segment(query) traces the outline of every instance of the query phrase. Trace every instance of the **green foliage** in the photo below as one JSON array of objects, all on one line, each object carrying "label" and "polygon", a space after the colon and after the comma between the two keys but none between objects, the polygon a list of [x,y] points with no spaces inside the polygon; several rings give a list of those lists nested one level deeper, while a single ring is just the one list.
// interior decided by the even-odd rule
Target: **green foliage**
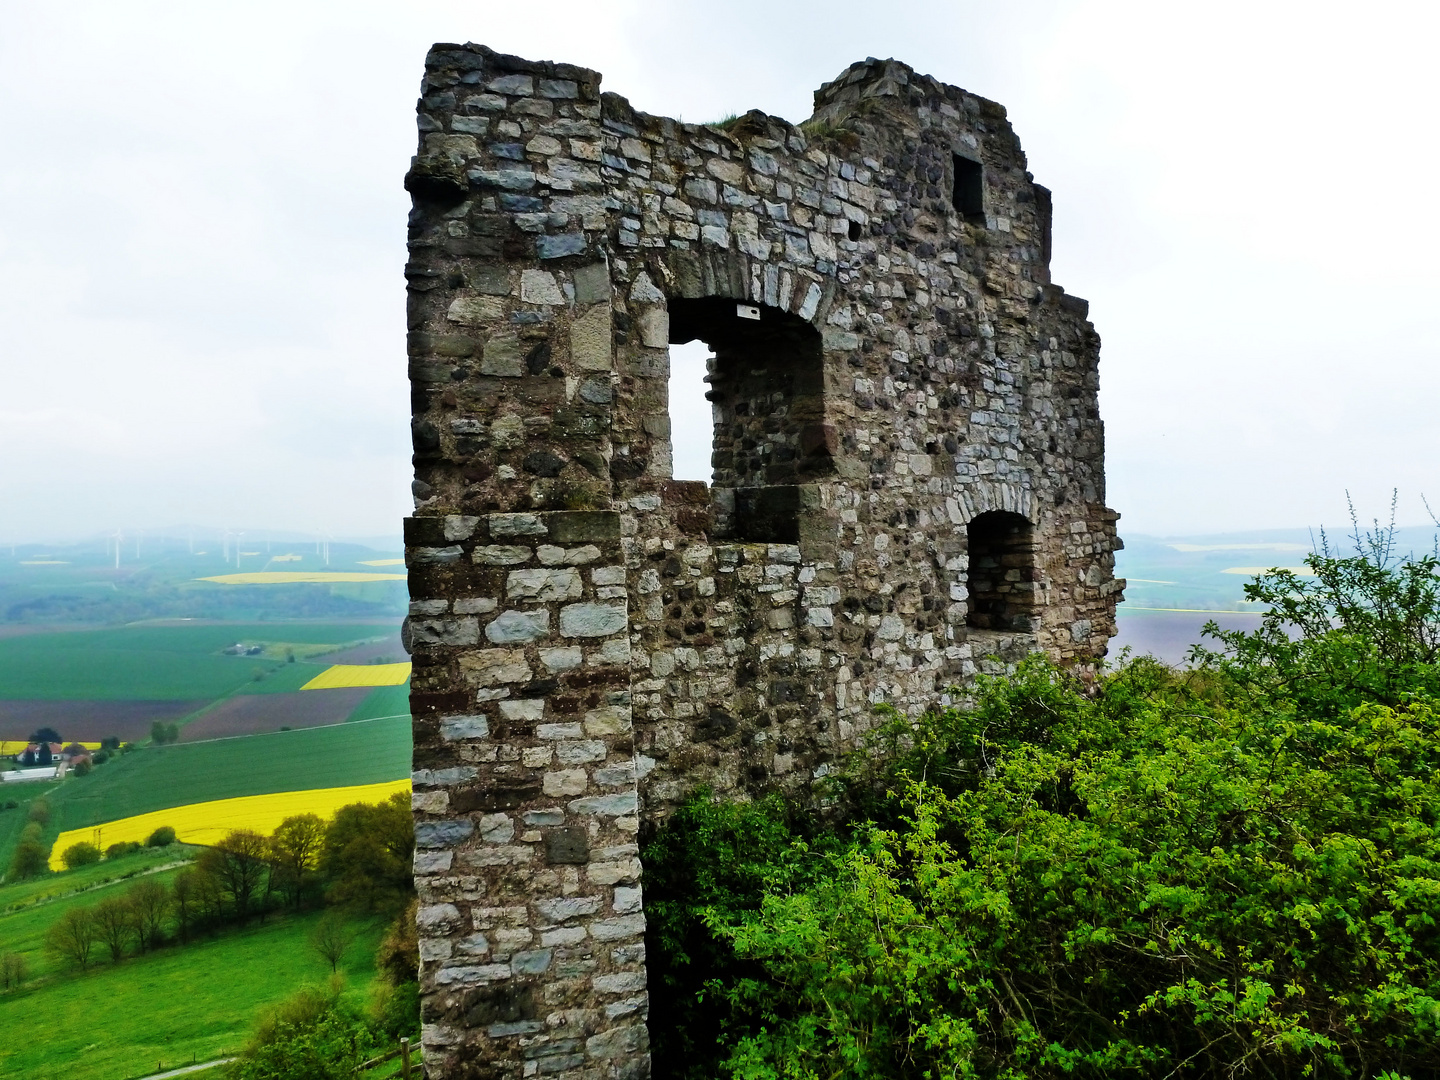
[{"label": "green foliage", "polygon": [[152,724],[151,733],[151,741],[157,745],[177,742],[179,738],[179,729],[177,724],[173,723],[168,724],[157,720]]},{"label": "green foliage", "polygon": [[652,986],[650,1028],[656,1075],[696,1079],[713,1077],[721,1060],[720,1039],[737,1022],[708,1001],[711,987],[757,977],[761,967],[738,956],[721,928],[741,923],[746,916],[758,911],[767,892],[782,891],[811,880],[824,864],[804,843],[805,819],[777,795],[758,802],[730,805],[714,802],[703,789],[674,813],[643,851],[649,978]]},{"label": "green foliage", "polygon": [[50,808],[47,802],[37,799],[31,803],[27,815],[28,820],[43,826],[49,823],[51,815]]},{"label": "green foliage", "polygon": [[72,870],[80,867],[97,863],[101,860],[101,851],[95,844],[87,842],[80,842],[66,848],[61,857],[67,869]]},{"label": "green foliage", "polygon": [[143,845],[136,841],[124,841],[106,846],[105,853],[105,859],[119,859],[138,853],[143,849]]},{"label": "green foliage", "polygon": [[1245,586],[1246,598],[1268,606],[1261,628],[1255,632],[1226,631],[1209,622],[1205,632],[1223,643],[1220,653],[1197,647],[1193,658],[1224,672],[1234,682],[1264,696],[1289,698],[1300,713],[1336,719],[1365,702],[1398,706],[1418,694],[1440,694],[1440,557],[1433,553],[1416,558],[1397,558],[1393,523],[1362,533],[1357,525],[1352,538],[1356,554],[1344,557],[1330,554],[1328,543],[1304,560],[1313,576],[1305,578],[1285,569],[1271,570]]},{"label": "green foliage", "polygon": [[177,836],[175,830],[169,826],[162,826],[154,829],[145,842],[145,846],[151,848],[166,847],[177,842]]},{"label": "green foliage", "polygon": [[246,1049],[227,1071],[232,1080],[292,1080],[301,1076],[311,1080],[352,1080],[356,1069],[374,1043],[374,1034],[351,1004],[341,995],[342,983],[338,976],[326,987],[305,987],[263,1015]]},{"label": "green foliage", "polygon": [[[1390,563],[1375,549],[1352,560],[1314,561],[1315,581],[1282,580],[1268,596],[1280,614],[1253,636],[1232,636],[1209,667],[1182,676],[1142,659],[1087,685],[1036,659],[1007,679],[982,680],[967,705],[938,709],[914,722],[892,713],[824,794],[829,844],[761,808],[692,802],[646,846],[647,940],[655,1005],[656,1065],[668,1075],[761,1078],[1102,1077],[1440,1076],[1440,704],[1433,695],[1434,561]],[[692,1032],[693,1046],[660,1029]]]},{"label": "green foliage", "polygon": [[391,924],[382,940],[376,955],[376,967],[384,982],[392,986],[402,986],[408,983],[416,983],[419,977],[419,954],[417,918],[418,899],[412,899],[410,903]]},{"label": "green foliage", "polygon": [[73,767],[73,774],[77,777],[83,777],[88,775],[92,770],[92,765],[90,760],[81,758]]},{"label": "green foliage", "polygon": [[[42,876],[48,872],[48,848],[37,839],[23,836],[14,851],[6,877],[6,881],[17,881]],[[39,828],[32,823],[38,835]]]},{"label": "green foliage", "polygon": [[330,903],[382,914],[392,914],[403,909],[413,893],[412,861],[414,846],[414,834],[409,797],[402,791],[379,805],[357,803],[340,808],[327,830],[319,861],[320,873],[328,883],[326,899]]}]

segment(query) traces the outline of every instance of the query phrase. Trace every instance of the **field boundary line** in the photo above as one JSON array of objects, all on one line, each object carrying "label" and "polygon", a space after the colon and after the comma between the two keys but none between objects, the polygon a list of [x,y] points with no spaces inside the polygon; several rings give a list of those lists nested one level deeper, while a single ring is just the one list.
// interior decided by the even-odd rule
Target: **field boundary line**
[{"label": "field boundary line", "polygon": [[216,742],[270,736],[286,735],[309,731],[321,730],[336,727],[361,724],[410,716],[410,712],[403,714],[395,714],[379,717],[369,717],[359,720],[347,720],[329,724],[324,724],[301,728],[293,728],[287,731],[256,732],[247,734],[193,740],[170,745],[179,746],[193,746]]},{"label": "field boundary line", "polygon": [[0,915],[9,915],[37,908],[62,899],[66,899],[93,891],[179,867],[187,865],[194,860],[182,860],[153,867],[124,876],[90,885],[86,887],[52,895],[22,904],[0,910]]}]

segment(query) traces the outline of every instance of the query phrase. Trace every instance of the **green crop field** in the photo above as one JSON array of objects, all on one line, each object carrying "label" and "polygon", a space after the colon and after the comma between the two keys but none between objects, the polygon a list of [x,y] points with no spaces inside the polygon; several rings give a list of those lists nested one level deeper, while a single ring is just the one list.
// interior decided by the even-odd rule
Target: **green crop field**
[{"label": "green crop field", "polygon": [[401,685],[376,688],[364,700],[349,717],[350,721],[365,720],[384,717],[408,716],[410,687],[408,682]]},{"label": "green crop field", "polygon": [[[273,916],[263,924],[113,963],[103,959],[87,973],[57,971],[39,947],[45,928],[71,904],[91,904],[128,886],[123,883],[0,917],[0,950],[25,952],[37,977],[33,985],[0,996],[0,1024],[25,1036],[0,1040],[0,1076],[44,1080],[120,1080],[225,1055],[242,1047],[258,1011],[306,983],[324,982],[329,969],[309,944],[309,934],[320,913],[298,916]],[[375,923],[357,923],[360,933],[340,966],[353,993],[362,993],[374,977],[373,956],[384,927]]]},{"label": "green crop field", "polygon": [[[63,831],[189,803],[276,792],[374,783],[405,778],[411,769],[411,730],[408,715],[393,718],[192,743],[142,747],[113,759],[85,777],[71,777],[45,795],[52,816],[45,834],[48,843]],[[24,822],[25,808],[0,812],[0,830],[8,829],[0,847],[0,867],[6,867]]]},{"label": "green crop field", "polygon": [[[134,626],[104,630],[30,634],[0,639],[0,699],[81,700],[181,700],[212,699],[238,692],[285,692],[296,688],[319,671],[324,662],[285,664],[283,659],[223,655],[222,649],[237,642],[281,642],[299,645],[343,645],[394,632],[391,625],[276,623],[214,625]],[[256,671],[267,674],[262,681],[255,681]]]}]

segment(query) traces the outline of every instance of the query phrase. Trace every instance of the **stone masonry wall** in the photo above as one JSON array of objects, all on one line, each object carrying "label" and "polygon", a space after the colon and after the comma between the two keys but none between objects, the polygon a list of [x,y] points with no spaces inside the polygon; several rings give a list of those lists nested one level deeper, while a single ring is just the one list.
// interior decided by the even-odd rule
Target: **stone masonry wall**
[{"label": "stone masonry wall", "polygon": [[[427,1076],[638,1078],[649,1074],[639,837],[700,783],[731,799],[778,787],[800,794],[869,728],[879,701],[915,714],[983,670],[1002,670],[1033,650],[1082,666],[1103,654],[1123,584],[1113,577],[1116,514],[1104,506],[1103,429],[1096,409],[1098,342],[1084,304],[1049,283],[1049,192],[1034,184],[1002,107],[888,61],[861,61],[816,93],[816,116],[799,127],[754,111],[722,130],[638,113],[585,68],[504,57],[477,45],[436,45],[427,59],[411,190],[409,305],[416,513],[407,523],[415,729],[414,780]],[[715,476],[711,485],[671,479],[668,345],[698,337],[714,348]]]}]

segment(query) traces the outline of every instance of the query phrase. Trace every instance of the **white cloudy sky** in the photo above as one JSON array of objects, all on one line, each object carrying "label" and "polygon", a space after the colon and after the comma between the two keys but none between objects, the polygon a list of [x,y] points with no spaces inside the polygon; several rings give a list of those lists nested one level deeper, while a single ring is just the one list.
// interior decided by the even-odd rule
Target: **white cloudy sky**
[{"label": "white cloudy sky", "polygon": [[414,145],[413,104],[429,43],[470,39],[522,55],[583,63],[641,108],[700,121],[755,107],[798,121],[808,116],[812,90],[861,56],[890,56],[1006,104],[1038,180],[1055,190],[1055,280],[1086,299],[1103,338],[1102,406],[1109,434],[1110,501],[1132,533],[1216,531],[1339,522],[1347,488],[1366,512],[1380,512],[1398,486],[1402,520],[1422,520],[1419,494],[1440,495],[1434,476],[1440,373],[1435,317],[1440,220],[1435,129],[1439,7],[1424,3],[1104,2],[590,0],[586,2],[0,0],[0,541],[179,523],[390,534],[408,504],[408,400],[403,349],[404,172]]}]

